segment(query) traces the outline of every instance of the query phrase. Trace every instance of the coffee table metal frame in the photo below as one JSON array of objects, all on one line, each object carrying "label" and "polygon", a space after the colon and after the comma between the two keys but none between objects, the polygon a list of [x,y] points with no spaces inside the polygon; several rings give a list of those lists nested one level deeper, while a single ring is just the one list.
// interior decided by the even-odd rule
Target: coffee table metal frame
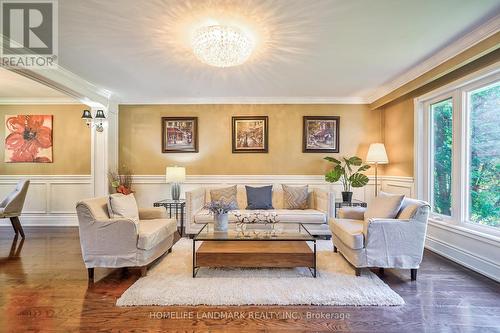
[{"label": "coffee table metal frame", "polygon": [[[222,237],[213,238],[205,237],[204,238],[202,232],[210,225],[207,222],[193,238],[192,267],[192,274],[193,278],[195,278],[200,267],[196,263],[196,242],[199,241],[299,241],[312,242],[313,246],[313,253],[314,257],[313,262],[314,263],[313,267],[307,267],[310,271],[313,277],[316,278],[317,276],[317,252],[316,239],[307,229],[302,223],[297,223],[299,228],[298,234],[307,236],[303,238],[293,237],[297,236],[290,232],[290,237],[275,237],[271,236],[265,237],[239,237],[229,238],[231,237],[224,238],[223,236],[228,234],[223,232],[218,234]],[[299,234],[303,229],[308,234]]]}]

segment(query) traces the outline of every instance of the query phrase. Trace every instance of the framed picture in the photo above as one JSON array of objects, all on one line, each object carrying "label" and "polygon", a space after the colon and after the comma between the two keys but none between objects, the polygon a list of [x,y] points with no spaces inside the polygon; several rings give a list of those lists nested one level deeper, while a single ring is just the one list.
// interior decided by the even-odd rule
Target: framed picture
[{"label": "framed picture", "polygon": [[162,153],[181,153],[198,152],[198,130],[197,117],[162,117]]},{"label": "framed picture", "polygon": [[268,116],[234,116],[232,119],[232,153],[268,153]]},{"label": "framed picture", "polygon": [[53,126],[53,115],[5,115],[5,145],[4,162],[11,163],[53,163],[53,154],[52,150],[53,146],[52,136]]},{"label": "framed picture", "polygon": [[340,116],[304,116],[303,121],[303,153],[339,153],[339,128]]}]

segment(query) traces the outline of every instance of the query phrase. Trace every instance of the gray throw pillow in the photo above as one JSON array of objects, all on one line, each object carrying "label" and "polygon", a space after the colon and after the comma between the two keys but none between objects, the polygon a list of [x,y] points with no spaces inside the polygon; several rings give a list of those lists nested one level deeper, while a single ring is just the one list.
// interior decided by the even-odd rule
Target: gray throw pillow
[{"label": "gray throw pillow", "polygon": [[299,209],[303,210],[308,208],[308,185],[302,186],[289,186],[282,184],[283,192],[284,205],[286,209]]},{"label": "gray throw pillow", "polygon": [[273,209],[272,202],[272,185],[261,187],[255,187],[245,186],[246,190],[247,198],[247,210],[254,210],[263,209],[261,210]]},{"label": "gray throw pillow", "polygon": [[237,185],[236,185],[228,187],[215,189],[214,189],[210,191],[210,197],[211,201],[217,201],[224,200],[224,202],[229,203],[233,203],[235,207],[235,209],[240,209],[238,208],[237,197]]}]

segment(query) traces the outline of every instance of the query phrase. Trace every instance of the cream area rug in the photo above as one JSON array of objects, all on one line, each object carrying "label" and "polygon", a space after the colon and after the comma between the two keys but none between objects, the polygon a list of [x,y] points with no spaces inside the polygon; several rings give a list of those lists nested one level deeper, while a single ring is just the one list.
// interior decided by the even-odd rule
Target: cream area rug
[{"label": "cream area rug", "polygon": [[282,269],[228,269],[200,268],[196,277],[192,279],[192,240],[183,238],[174,245],[172,253],[162,258],[160,262],[149,271],[147,276],[139,279],[117,300],[117,306],[176,305],[338,305],[361,306],[385,306],[404,305],[404,300],[373,273],[363,269],[361,277],[356,277],[353,269],[339,253],[333,253],[331,241],[319,240],[317,257],[318,269],[318,278],[313,278],[308,268]]}]

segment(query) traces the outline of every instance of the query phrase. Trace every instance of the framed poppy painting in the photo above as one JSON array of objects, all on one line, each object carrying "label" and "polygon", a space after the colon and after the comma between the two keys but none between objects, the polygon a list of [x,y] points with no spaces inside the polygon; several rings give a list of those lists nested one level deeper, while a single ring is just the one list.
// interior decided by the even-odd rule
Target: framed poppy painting
[{"label": "framed poppy painting", "polygon": [[53,163],[52,148],[52,115],[5,115],[5,147],[4,162],[11,163]]}]

